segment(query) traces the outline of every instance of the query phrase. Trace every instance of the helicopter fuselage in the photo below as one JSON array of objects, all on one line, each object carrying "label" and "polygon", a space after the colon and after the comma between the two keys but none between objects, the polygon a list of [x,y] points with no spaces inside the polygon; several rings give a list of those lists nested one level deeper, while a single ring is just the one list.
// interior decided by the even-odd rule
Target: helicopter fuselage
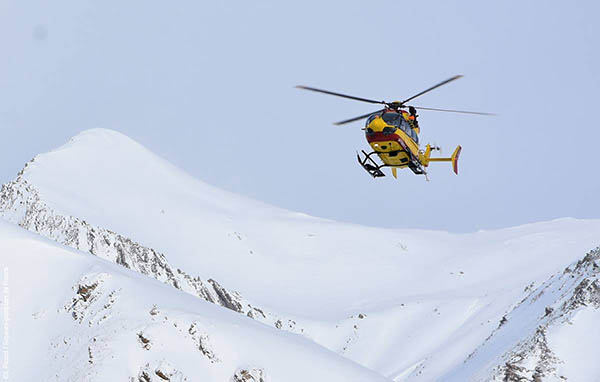
[{"label": "helicopter fuselage", "polygon": [[380,115],[374,115],[367,120],[365,128],[365,132],[367,141],[373,150],[385,165],[401,168],[407,167],[412,162],[419,161],[418,129],[408,113],[386,112]]}]

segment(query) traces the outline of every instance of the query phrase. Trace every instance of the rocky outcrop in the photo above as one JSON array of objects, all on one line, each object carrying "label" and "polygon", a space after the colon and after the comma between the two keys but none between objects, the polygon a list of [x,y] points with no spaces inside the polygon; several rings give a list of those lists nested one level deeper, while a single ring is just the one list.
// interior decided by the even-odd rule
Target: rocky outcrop
[{"label": "rocky outcrop", "polygon": [[497,369],[496,374],[496,381],[499,377],[504,382],[542,381],[544,377],[551,376],[556,370],[556,366],[560,361],[548,345],[546,334],[546,327],[543,326],[538,328],[533,336],[516,349],[510,353],[510,358],[505,364]]},{"label": "rocky outcrop", "polygon": [[246,367],[244,368],[240,368],[237,370],[232,378],[232,382],[267,382],[265,373],[263,369],[254,367]]},{"label": "rocky outcrop", "polygon": [[210,343],[210,337],[206,330],[201,330],[201,325],[197,322],[193,322],[190,326],[188,330],[188,334],[192,337],[195,344],[198,350],[205,356],[209,359],[211,363],[215,363],[220,362],[219,358],[217,357],[215,353],[212,349],[212,345]]},{"label": "rocky outcrop", "polygon": [[137,377],[131,377],[129,381],[132,382],[185,382],[190,380],[168,362],[163,360],[154,366],[149,363],[141,367]]}]

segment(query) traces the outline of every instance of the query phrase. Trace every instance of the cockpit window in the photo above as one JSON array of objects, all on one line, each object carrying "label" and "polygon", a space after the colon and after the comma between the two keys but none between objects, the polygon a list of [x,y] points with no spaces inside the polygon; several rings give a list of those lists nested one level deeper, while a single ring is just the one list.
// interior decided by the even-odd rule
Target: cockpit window
[{"label": "cockpit window", "polygon": [[418,136],[415,131],[407,120],[403,117],[402,116],[399,120],[399,127],[410,137],[417,143],[418,143]]},{"label": "cockpit window", "polygon": [[368,127],[371,122],[377,117],[381,115],[379,113],[375,113],[371,115],[367,118],[365,125],[365,127]]},{"label": "cockpit window", "polygon": [[418,136],[415,130],[413,129],[411,129],[411,136],[413,140],[417,143],[418,143]]},{"label": "cockpit window", "polygon": [[382,116],[383,119],[387,124],[398,127],[399,125],[399,119],[400,115],[397,113],[384,113]]}]

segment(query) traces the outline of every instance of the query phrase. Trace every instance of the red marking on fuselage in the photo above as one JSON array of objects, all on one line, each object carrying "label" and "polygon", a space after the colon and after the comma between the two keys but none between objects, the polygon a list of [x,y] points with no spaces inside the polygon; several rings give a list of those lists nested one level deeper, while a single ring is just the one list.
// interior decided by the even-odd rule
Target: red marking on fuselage
[{"label": "red marking on fuselage", "polygon": [[368,134],[367,133],[366,138],[369,143],[373,142],[392,141],[400,141],[400,136],[396,134],[384,134],[381,132],[373,132],[375,133]]}]

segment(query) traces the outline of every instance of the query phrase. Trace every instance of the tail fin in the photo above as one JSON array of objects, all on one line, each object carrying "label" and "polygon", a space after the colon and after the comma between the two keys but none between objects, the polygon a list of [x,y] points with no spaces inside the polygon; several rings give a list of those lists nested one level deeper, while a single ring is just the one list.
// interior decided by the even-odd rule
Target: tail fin
[{"label": "tail fin", "polygon": [[459,145],[452,154],[451,159],[454,173],[458,175],[458,162],[460,154],[462,149],[460,145]]}]

